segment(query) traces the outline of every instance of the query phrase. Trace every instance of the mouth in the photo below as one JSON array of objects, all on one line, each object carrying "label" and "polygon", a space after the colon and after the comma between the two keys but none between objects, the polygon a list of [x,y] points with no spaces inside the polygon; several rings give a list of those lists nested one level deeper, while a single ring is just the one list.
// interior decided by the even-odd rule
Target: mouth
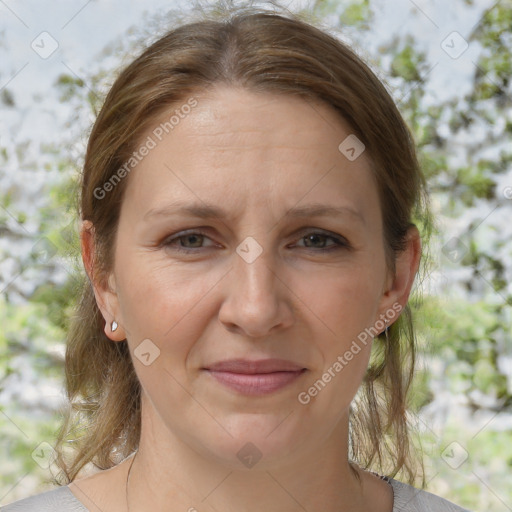
[{"label": "mouth", "polygon": [[239,359],[233,359],[212,364],[202,369],[209,374],[218,382],[230,389],[242,394],[251,396],[264,395],[276,392],[288,386],[304,374],[308,369],[289,361],[285,360],[273,359],[259,360],[255,361]]}]

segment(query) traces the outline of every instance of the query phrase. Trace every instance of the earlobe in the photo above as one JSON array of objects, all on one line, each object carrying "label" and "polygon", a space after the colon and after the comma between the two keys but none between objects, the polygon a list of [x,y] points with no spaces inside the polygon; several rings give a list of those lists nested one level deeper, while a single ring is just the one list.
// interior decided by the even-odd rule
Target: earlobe
[{"label": "earlobe", "polygon": [[421,238],[418,230],[415,225],[411,225],[408,230],[406,237],[406,242],[404,250],[397,255],[395,262],[395,272],[390,285],[383,295],[382,309],[381,314],[391,308],[401,306],[400,310],[404,309],[408,301],[415,278],[418,270],[421,257]]},{"label": "earlobe", "polygon": [[100,280],[98,275],[95,275],[94,268],[95,253],[94,236],[94,227],[91,221],[86,220],[82,222],[80,235],[82,258],[84,266],[92,286],[97,304],[105,321],[104,333],[113,341],[122,341],[127,338],[121,324],[117,296],[112,285],[113,275],[110,273],[106,287]]}]

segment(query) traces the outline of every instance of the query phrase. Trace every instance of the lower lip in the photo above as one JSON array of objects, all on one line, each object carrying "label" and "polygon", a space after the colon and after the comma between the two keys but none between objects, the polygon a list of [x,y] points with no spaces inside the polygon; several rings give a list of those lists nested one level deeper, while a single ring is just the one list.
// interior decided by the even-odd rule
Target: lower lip
[{"label": "lower lip", "polygon": [[280,390],[293,382],[301,376],[306,370],[295,371],[286,371],[257,374],[244,374],[220,371],[213,371],[207,370],[215,379],[227,387],[246,395],[265,395]]}]

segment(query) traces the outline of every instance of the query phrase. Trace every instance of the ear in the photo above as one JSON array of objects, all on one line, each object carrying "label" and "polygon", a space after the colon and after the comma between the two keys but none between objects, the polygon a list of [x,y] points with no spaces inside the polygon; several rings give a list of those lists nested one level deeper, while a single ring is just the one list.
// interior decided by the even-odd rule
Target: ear
[{"label": "ear", "polygon": [[411,225],[407,231],[405,248],[397,256],[395,262],[395,270],[394,274],[389,269],[389,274],[384,292],[382,296],[379,311],[380,315],[388,316],[385,313],[393,310],[393,314],[391,318],[395,318],[397,311],[402,311],[405,307],[408,301],[414,280],[418,270],[421,256],[421,240],[419,232],[415,225]]},{"label": "ear", "polygon": [[[95,242],[94,227],[91,221],[86,220],[82,222],[80,233],[81,251],[84,266],[93,288],[97,304],[105,321],[105,334],[113,341],[123,341],[127,338],[123,327],[118,298],[115,289],[115,281],[113,273],[109,275],[106,283],[95,274],[94,264],[95,258]],[[111,330],[113,320],[117,322],[118,326],[115,332]]]}]

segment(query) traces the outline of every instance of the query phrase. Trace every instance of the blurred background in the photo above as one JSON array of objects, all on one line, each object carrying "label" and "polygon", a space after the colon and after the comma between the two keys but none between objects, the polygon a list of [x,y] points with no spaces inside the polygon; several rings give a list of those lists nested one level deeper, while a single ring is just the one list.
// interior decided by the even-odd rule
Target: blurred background
[{"label": "blurred background", "polygon": [[[421,355],[414,389],[412,418],[418,429],[426,465],[427,489],[474,511],[512,511],[512,0],[427,0],[287,1],[282,3],[293,12],[305,11],[314,16],[318,24],[354,47],[388,87],[415,136],[430,191],[436,228],[426,260],[428,272],[417,284],[414,305]],[[75,204],[77,180],[92,123],[117,70],[172,26],[176,19],[191,10],[191,2],[152,0],[145,1],[83,0],[42,2],[34,0],[0,0],[0,506],[52,487],[52,448],[64,408],[63,365],[66,330],[81,278]]]}]

